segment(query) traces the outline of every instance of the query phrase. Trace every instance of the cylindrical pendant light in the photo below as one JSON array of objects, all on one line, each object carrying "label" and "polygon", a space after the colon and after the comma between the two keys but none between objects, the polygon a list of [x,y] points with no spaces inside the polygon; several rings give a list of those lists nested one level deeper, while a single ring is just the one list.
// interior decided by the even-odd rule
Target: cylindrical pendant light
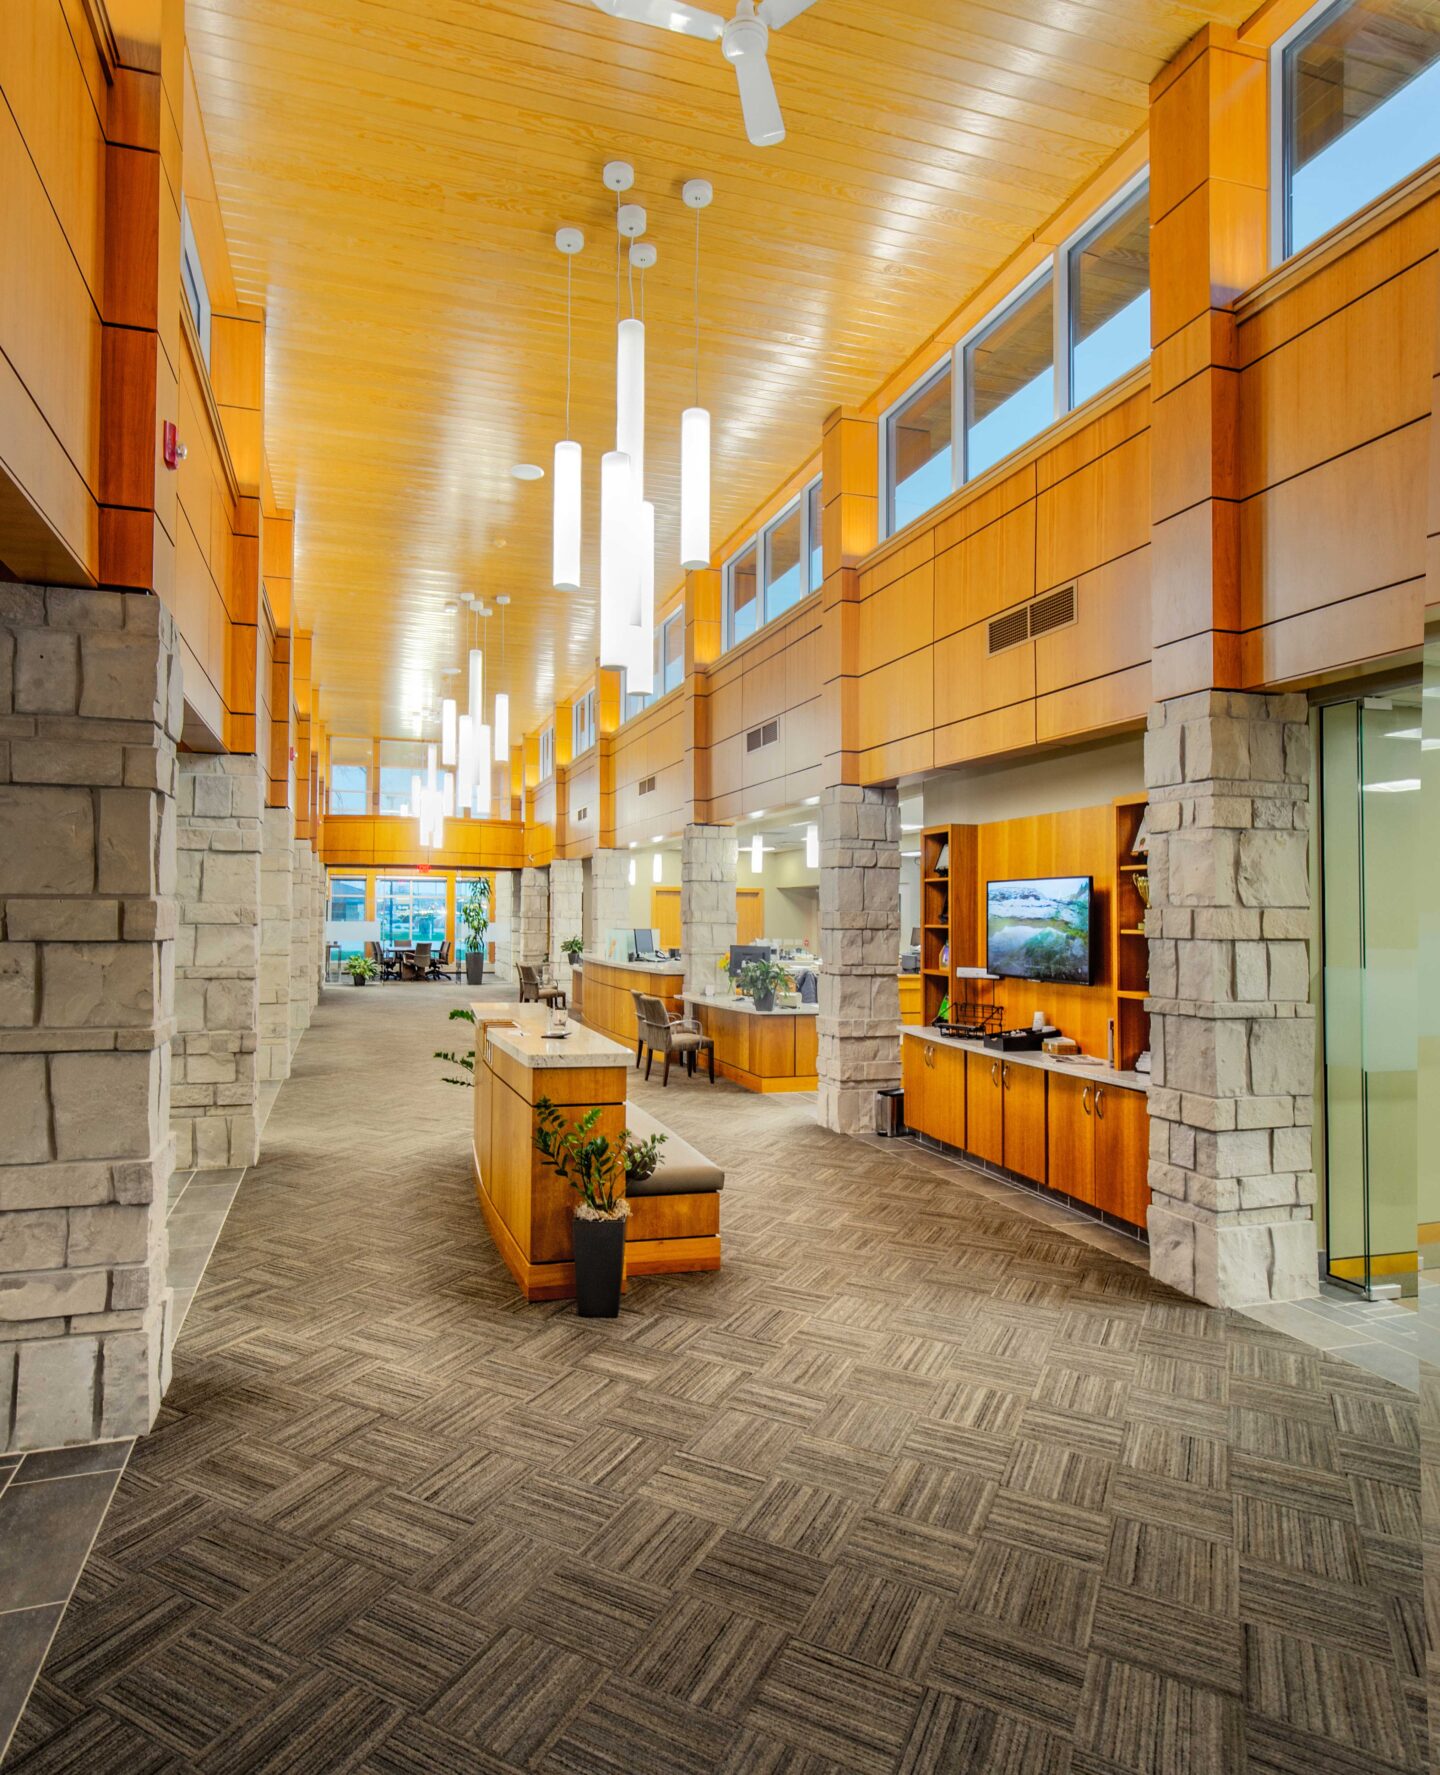
[{"label": "cylindrical pendant light", "polygon": [[708,180],[688,179],[682,188],[682,201],[696,213],[693,288],[694,335],[694,403],[682,412],[681,439],[681,566],[686,571],[710,566],[710,507],[711,481],[709,412],[700,403],[700,212],[712,202],[713,189]]},{"label": "cylindrical pendant light", "polygon": [[618,322],[617,335],[616,405],[616,449],[629,457],[636,499],[643,497],[645,432],[645,324],[632,316]]},{"label": "cylindrical pendant light", "polygon": [[571,436],[572,306],[571,302],[573,259],[584,247],[583,231],[568,226],[557,231],[556,246],[566,257],[566,390],[565,439],[555,444],[553,458],[552,582],[555,589],[578,593],[581,585],[582,519],[582,448]]},{"label": "cylindrical pendant light", "polygon": [[480,723],[476,730],[476,787],[475,812],[478,817],[488,819],[492,814],[493,779],[492,736],[489,724]]},{"label": "cylindrical pendant light", "polygon": [[420,775],[412,773],[410,795],[407,811],[410,817],[418,819],[422,818],[422,809],[423,781]]},{"label": "cylindrical pendant light", "polygon": [[578,442],[564,440],[554,446],[553,475],[554,500],[552,550],[552,583],[555,589],[568,592],[579,592],[581,579],[582,494],[582,448]]},{"label": "cylindrical pendant light", "polygon": [[457,730],[457,746],[456,787],[457,803],[460,809],[467,811],[473,806],[474,786],[474,725],[471,717],[468,713],[458,717]]},{"label": "cylindrical pendant light", "polygon": [[441,704],[441,764],[452,769],[457,764],[457,706],[455,698],[444,698]]},{"label": "cylindrical pendant light", "polygon": [[814,869],[820,866],[820,846],[818,826],[813,824],[806,827],[805,852],[806,867]]},{"label": "cylindrical pendant light", "polygon": [[483,652],[478,648],[473,648],[469,651],[468,662],[468,710],[473,724],[477,725],[483,717]]},{"label": "cylindrical pendant light", "polygon": [[426,786],[428,791],[433,794],[438,790],[438,748],[434,743],[427,746],[427,777]]},{"label": "cylindrical pendant light", "polygon": [[507,693],[499,692],[494,697],[493,741],[495,758],[498,763],[507,763],[509,755],[509,699]]},{"label": "cylindrical pendant light", "polygon": [[706,409],[696,406],[685,409],[682,416],[681,457],[681,567],[687,570],[706,568],[710,563],[710,416]]},{"label": "cylindrical pendant light", "polygon": [[619,669],[629,664],[629,618],[638,598],[638,569],[635,546],[635,496],[630,457],[619,450],[605,453],[601,465],[601,558],[599,663],[602,668]]},{"label": "cylindrical pendant light", "polygon": [[432,848],[439,849],[443,847],[444,837],[444,807],[442,793],[438,789],[429,796],[431,804],[431,832],[430,843]]}]

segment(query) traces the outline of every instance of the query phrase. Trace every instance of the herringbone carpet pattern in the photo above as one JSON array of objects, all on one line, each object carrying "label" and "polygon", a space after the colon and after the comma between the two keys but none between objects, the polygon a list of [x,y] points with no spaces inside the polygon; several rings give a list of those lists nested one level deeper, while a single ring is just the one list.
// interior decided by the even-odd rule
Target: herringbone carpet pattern
[{"label": "herringbone carpet pattern", "polygon": [[448,988],[329,993],[271,1119],[265,1161],[246,1178],[186,1327],[161,1425],[138,1447],[10,1753],[14,1770],[133,1775],[172,1770],[565,1775],[1172,1775],[1340,1775],[1416,1769],[1423,1725],[1416,1404],[1400,1391],[1243,1318],[1186,1304],[1128,1265],[914,1162],[906,1147],[850,1143],[814,1128],[807,1100],[761,1099],[698,1081],[636,1087],[647,1103],[726,1165],[723,1273],[638,1283],[616,1323],[579,1322],[567,1306],[524,1306],[489,1245],[467,1177],[469,1099],[437,1082]]}]

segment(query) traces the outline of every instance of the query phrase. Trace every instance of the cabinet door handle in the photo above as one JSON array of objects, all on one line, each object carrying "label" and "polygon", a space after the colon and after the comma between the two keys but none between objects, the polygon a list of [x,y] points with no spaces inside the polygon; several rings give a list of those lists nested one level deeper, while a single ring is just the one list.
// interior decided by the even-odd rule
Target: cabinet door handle
[{"label": "cabinet door handle", "polygon": [[1103,1119],[1103,1105],[1104,1087],[1097,1087],[1095,1093],[1095,1112],[1097,1119]]},{"label": "cabinet door handle", "polygon": [[1092,1087],[1087,1084],[1082,1087],[1082,1104],[1083,1112],[1088,1116],[1091,1112],[1091,1095]]},{"label": "cabinet door handle", "polygon": [[1008,1063],[1002,1063],[1001,1068],[1002,1088],[1009,1089],[1009,1067]]},{"label": "cabinet door handle", "polygon": [[991,1078],[992,1084],[998,1088],[1000,1083],[999,1076],[1000,1062],[992,1062],[991,1069]]},{"label": "cabinet door handle", "polygon": [[924,1044],[923,1057],[924,1064],[928,1067],[933,1067],[934,1063],[934,1049],[932,1044]]}]

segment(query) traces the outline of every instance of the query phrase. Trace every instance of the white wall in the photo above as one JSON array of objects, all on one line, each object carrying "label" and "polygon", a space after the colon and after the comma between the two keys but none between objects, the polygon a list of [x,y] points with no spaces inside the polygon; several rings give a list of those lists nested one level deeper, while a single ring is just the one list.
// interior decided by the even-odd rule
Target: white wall
[{"label": "white wall", "polygon": [[1143,735],[1138,731],[1016,762],[958,767],[926,780],[922,788],[924,824],[978,824],[1097,805],[1144,790]]}]

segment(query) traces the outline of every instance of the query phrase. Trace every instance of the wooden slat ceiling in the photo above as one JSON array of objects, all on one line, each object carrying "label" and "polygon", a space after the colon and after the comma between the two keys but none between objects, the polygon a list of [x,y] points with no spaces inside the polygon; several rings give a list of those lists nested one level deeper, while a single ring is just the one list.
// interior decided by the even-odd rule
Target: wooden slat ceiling
[{"label": "wooden slat ceiling", "polygon": [[[575,0],[189,0],[186,26],[239,296],[268,310],[267,445],[278,500],[297,509],[296,605],[315,634],[316,681],[331,732],[410,734],[464,641],[443,603],[463,591],[511,593],[507,641],[513,720],[524,730],[592,669],[596,599],[549,589],[550,452],[565,422],[565,263],[552,244],[557,225],[582,225],[589,245],[575,264],[573,417],[585,454],[587,586],[597,581],[598,461],[613,434],[614,208],[599,171],[611,157],[631,160],[660,259],[644,290],[649,347],[647,493],[657,502],[660,593],[677,584],[678,419],[692,392],[692,217],[678,196],[686,177],[710,177],[717,197],[703,219],[701,392],[714,420],[714,534],[717,544],[817,447],[822,416],[838,403],[859,403],[1144,123],[1148,81],[1209,17],[1239,23],[1250,0],[993,0],[822,0],[771,40],[771,63],[789,129],[781,146],[753,149],[743,135],[733,74],[716,45],[616,21]],[[522,460],[546,466],[546,480],[521,484],[508,471]],[[486,649],[498,657],[498,621],[490,621]]]}]

